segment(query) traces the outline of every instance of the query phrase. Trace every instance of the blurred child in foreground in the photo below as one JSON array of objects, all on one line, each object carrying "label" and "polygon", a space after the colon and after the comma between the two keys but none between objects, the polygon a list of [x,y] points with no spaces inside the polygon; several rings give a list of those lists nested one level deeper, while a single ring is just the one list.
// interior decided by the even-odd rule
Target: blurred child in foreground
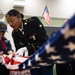
[{"label": "blurred child in foreground", "polygon": [[[6,39],[8,38],[4,37],[6,30],[7,32],[7,27],[5,23],[1,22],[0,23],[0,56],[2,56],[4,54],[8,55],[14,53],[11,47],[10,41],[8,40]],[[8,70],[1,62],[0,65],[0,75],[9,75],[10,74],[10,70]],[[1,61],[1,60],[0,59],[0,61]]]}]

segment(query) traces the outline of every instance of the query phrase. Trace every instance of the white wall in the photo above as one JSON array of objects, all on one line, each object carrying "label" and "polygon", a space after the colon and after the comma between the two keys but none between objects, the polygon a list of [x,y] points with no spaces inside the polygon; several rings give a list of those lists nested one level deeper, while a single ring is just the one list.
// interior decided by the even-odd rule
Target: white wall
[{"label": "white wall", "polygon": [[4,13],[4,14],[9,10],[13,8],[13,0],[0,0],[0,11],[1,9]]},{"label": "white wall", "polygon": [[[42,16],[43,11],[46,4],[48,5],[48,8],[51,15],[51,17],[65,18],[67,18],[71,16],[75,11],[75,3],[74,5],[75,1],[75,0],[25,0],[25,5],[24,9],[20,8],[16,8],[26,15],[40,16]],[[2,9],[4,13],[5,13],[9,10],[13,8],[13,1],[15,0],[0,0],[0,9]]]},{"label": "white wall", "polygon": [[25,15],[34,15],[41,16],[43,12],[45,5],[47,4],[49,11],[51,15],[51,17],[63,18],[67,18],[71,16],[75,11],[75,3],[74,5],[75,1],[75,0],[33,0],[35,1],[31,0],[25,0],[26,2],[25,6],[26,4],[25,9]]},{"label": "white wall", "polygon": [[12,29],[8,24],[7,28],[7,32],[5,33],[5,37],[9,40],[10,40],[11,45],[13,50],[15,51],[15,47],[13,41],[12,34],[11,36]]}]

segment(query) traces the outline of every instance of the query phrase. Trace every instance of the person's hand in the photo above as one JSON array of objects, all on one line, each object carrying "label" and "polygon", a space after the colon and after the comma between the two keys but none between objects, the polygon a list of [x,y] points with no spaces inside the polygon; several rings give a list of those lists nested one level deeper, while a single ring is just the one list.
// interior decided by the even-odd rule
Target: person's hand
[{"label": "person's hand", "polygon": [[16,54],[12,51],[8,51],[8,55],[12,54]]},{"label": "person's hand", "polygon": [[0,63],[4,62],[3,61],[2,59],[3,51],[0,51]]},{"label": "person's hand", "polygon": [[21,47],[23,48],[18,49],[16,53],[17,55],[24,56],[28,56],[28,51],[26,47]]},{"label": "person's hand", "polygon": [[3,51],[0,51],[0,56],[3,55]]},{"label": "person's hand", "polygon": [[4,62],[3,61],[2,56],[0,56],[0,63]]}]

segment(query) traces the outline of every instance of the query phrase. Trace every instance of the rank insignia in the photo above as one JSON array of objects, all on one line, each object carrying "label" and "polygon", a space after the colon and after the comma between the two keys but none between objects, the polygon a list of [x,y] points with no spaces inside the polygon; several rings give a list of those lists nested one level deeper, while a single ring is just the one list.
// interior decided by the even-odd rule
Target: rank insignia
[{"label": "rank insignia", "polygon": [[33,35],[29,38],[31,39],[32,38],[33,40],[37,40],[36,39],[35,35]]}]

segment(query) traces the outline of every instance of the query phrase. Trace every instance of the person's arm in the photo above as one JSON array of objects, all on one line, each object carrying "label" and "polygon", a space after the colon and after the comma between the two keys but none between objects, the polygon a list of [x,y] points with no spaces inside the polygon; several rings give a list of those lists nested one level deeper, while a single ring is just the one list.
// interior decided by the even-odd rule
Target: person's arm
[{"label": "person's arm", "polygon": [[10,42],[10,41],[7,40],[7,45],[6,43],[7,51],[8,56],[10,54],[14,54],[14,50],[13,52]]},{"label": "person's arm", "polygon": [[0,51],[0,56],[4,55],[3,54],[3,51]]},{"label": "person's arm", "polygon": [[[35,31],[37,32],[33,35],[35,38],[35,42],[34,42],[27,46],[27,48],[30,54],[33,54],[36,50],[40,48],[48,38],[47,33],[46,35],[46,31],[42,23],[37,17],[33,17],[33,19],[32,17],[33,23],[31,22],[29,23],[33,24],[28,27],[33,26],[31,28]],[[34,28],[35,25],[35,30]]]},{"label": "person's arm", "polygon": [[16,51],[20,48],[22,47],[19,42],[19,39],[16,39],[19,37],[16,37],[16,35],[12,33],[12,35],[14,43],[16,50]]}]

